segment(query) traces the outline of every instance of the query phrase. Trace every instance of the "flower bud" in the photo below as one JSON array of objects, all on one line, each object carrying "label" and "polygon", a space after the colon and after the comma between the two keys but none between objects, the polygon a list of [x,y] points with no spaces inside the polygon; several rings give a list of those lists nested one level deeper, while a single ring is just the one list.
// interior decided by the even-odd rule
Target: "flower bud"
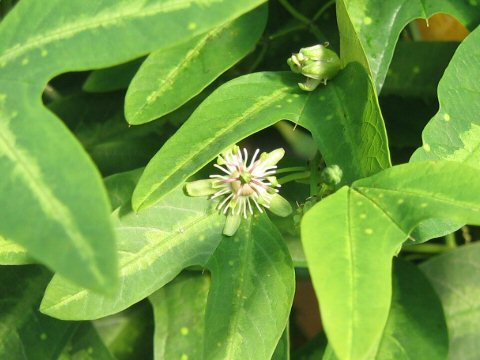
[{"label": "flower bud", "polygon": [[289,216],[292,212],[292,208],[290,204],[286,199],[281,196],[277,194],[275,194],[270,201],[269,206],[269,210],[276,215],[281,217],[285,217]]},{"label": "flower bud", "polygon": [[323,170],[321,174],[321,178],[324,183],[328,185],[338,185],[341,181],[343,175],[343,171],[341,169],[338,165],[332,165],[327,167]]},{"label": "flower bud", "polygon": [[195,197],[196,196],[208,196],[213,194],[218,190],[214,188],[214,181],[211,179],[204,179],[186,183],[184,189],[187,195]]},{"label": "flower bud", "polygon": [[[339,57],[334,51],[326,48],[326,45],[317,45],[305,48],[302,48],[299,53],[293,55],[286,61],[292,72],[302,74],[308,78],[305,84],[299,83],[299,87],[303,90],[310,91],[314,90],[318,86],[320,82],[326,83],[326,81],[333,78],[338,72],[340,70],[341,64]],[[309,81],[309,79],[314,79],[319,81]]]},{"label": "flower bud", "polygon": [[279,148],[269,153],[265,153],[267,152],[261,154],[260,158],[262,162],[262,166],[265,168],[272,167],[270,166],[275,166],[283,157],[285,153],[284,149],[283,148]]}]

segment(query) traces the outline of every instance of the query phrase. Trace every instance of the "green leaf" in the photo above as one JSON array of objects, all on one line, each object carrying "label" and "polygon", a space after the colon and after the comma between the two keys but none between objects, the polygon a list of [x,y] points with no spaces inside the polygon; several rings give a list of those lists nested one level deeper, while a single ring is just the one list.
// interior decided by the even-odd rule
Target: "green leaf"
[{"label": "green leaf", "polygon": [[[78,320],[95,319],[118,312],[148,296],[169,282],[184,268],[194,265],[204,265],[223,237],[222,232],[225,217],[218,214],[210,200],[199,198],[191,198],[184,195],[180,187],[149,209],[135,214],[125,207],[117,209],[114,214],[118,248],[120,281],[121,285],[113,296],[105,296],[77,286],[56,275],[48,287],[41,305],[41,312],[62,319],[73,319]],[[126,173],[127,189],[133,173]]]},{"label": "green leaf", "polygon": [[343,181],[347,183],[375,173],[390,165],[387,141],[384,126],[373,89],[364,70],[358,64],[352,63],[326,86],[308,93],[299,90],[297,84],[300,78],[296,74],[286,73],[258,73],[240,77],[221,86],[198,107],[187,121],[165,144],[147,166],[134,193],[132,201],[134,209],[146,207],[153,204],[170,191],[184,182],[186,178],[200,169],[226,148],[242,139],[283,119],[287,119],[300,124],[311,131],[327,164],[338,164],[343,170]]},{"label": "green leaf", "polygon": [[149,359],[153,358],[153,338],[154,328],[153,311],[148,301],[143,301],[118,314],[101,319],[95,321],[95,325],[99,332],[100,336],[110,352],[116,360]]},{"label": "green leaf", "polygon": [[280,234],[264,213],[243,221],[235,235],[221,242],[207,265],[211,273],[211,286],[208,297],[205,322],[204,359],[270,359],[287,324],[294,293],[294,270],[288,250]]},{"label": "green leaf", "polygon": [[[474,80],[480,72],[480,67],[475,60],[480,54],[477,44],[480,40],[480,28],[470,34],[458,48],[443,76],[438,87],[438,95],[440,106],[438,113],[429,121],[422,134],[423,146],[415,151],[410,161],[435,160],[449,160],[461,162],[478,168],[480,157],[480,120],[477,115],[480,111],[480,85]],[[432,221],[428,224],[424,224],[412,235],[419,243],[454,231],[463,225],[462,223],[445,223]]]},{"label": "green leaf", "polygon": [[[341,13],[340,20],[346,15],[354,26],[349,36],[358,37],[368,62],[368,66],[375,82],[378,92],[382,88],[394,51],[396,43],[403,28],[414,19],[421,18],[426,19],[436,13],[442,12],[452,15],[472,29],[480,22],[479,3],[466,0],[429,0],[405,2],[401,0],[382,1],[374,0],[357,1],[353,0],[342,0],[337,2],[337,13]],[[342,49],[343,60],[347,62],[352,55],[350,49]]]},{"label": "green leaf", "polygon": [[155,322],[154,347],[154,357],[159,360],[166,359],[201,359],[204,335],[204,317],[210,283],[209,277],[193,273],[183,273],[174,280],[153,294],[149,298],[154,310]]},{"label": "green leaf", "polygon": [[420,266],[433,285],[441,300],[445,313],[449,334],[449,359],[475,359],[480,357],[480,350],[478,346],[478,338],[480,334],[480,310],[478,303],[480,292],[478,281],[480,274],[480,244],[475,244],[465,246],[440,256],[435,257]]},{"label": "green leaf", "polygon": [[0,359],[51,360],[56,359],[72,334],[76,327],[75,323],[59,321],[48,317],[38,312],[37,308],[46,285],[51,276],[45,269],[37,266],[2,266],[0,273]]},{"label": "green leaf", "polygon": [[29,257],[25,248],[7,239],[5,239],[0,236],[0,265],[16,265],[31,264],[36,262]]},{"label": "green leaf", "polygon": [[187,42],[154,52],[150,55],[142,65],[129,86],[125,100],[125,114],[129,124],[142,124],[156,119],[177,108],[197,94],[226,70],[252,50],[263,32],[267,17],[267,6],[262,6],[230,23],[224,24],[194,38]]},{"label": "green leaf", "polygon": [[59,355],[58,360],[116,360],[106,347],[102,340],[99,336],[95,328],[91,322],[84,322],[80,324],[60,356]]},{"label": "green leaf", "polygon": [[287,326],[284,331],[276,347],[272,357],[270,358],[273,360],[290,360],[290,345],[288,324],[287,322]]},{"label": "green leaf", "polygon": [[[0,234],[24,246],[32,257],[42,262],[60,274],[81,285],[104,292],[113,291],[117,284],[116,262],[113,230],[109,219],[107,198],[99,175],[91,161],[76,140],[54,116],[43,107],[40,95],[49,79],[60,73],[110,66],[136,58],[156,49],[163,48],[188,40],[201,33],[231,20],[261,4],[262,0],[229,1],[199,0],[148,2],[141,0],[68,1],[56,0],[41,2],[34,0],[21,0],[0,24],[0,141],[0,196],[2,200]],[[27,218],[29,226],[19,226]]]},{"label": "green leaf", "polygon": [[457,161],[479,168],[480,152],[479,148],[480,142],[480,120],[478,116],[480,112],[480,85],[476,79],[480,74],[480,64],[476,60],[480,55],[478,44],[480,40],[480,27],[474,31],[461,43],[446,70],[439,84],[438,93],[440,108],[437,114],[432,118],[423,131],[423,146],[413,154],[411,161],[432,160],[439,159]]},{"label": "green leaf", "polygon": [[83,85],[83,90],[87,92],[99,93],[127,89],[131,81],[137,72],[140,66],[146,58],[142,57],[123,64],[117,65],[112,67],[91,72]]},{"label": "green leaf", "polygon": [[387,319],[391,296],[391,259],[414,228],[423,220],[431,218],[443,218],[475,224],[480,224],[480,193],[479,170],[453,162],[419,162],[394,167],[368,178],[355,181],[350,188],[344,187],[316,205],[304,216],[301,227],[304,247],[314,285],[319,301],[324,325],[330,343],[339,359],[363,359],[377,346]]},{"label": "green leaf", "polygon": [[375,359],[380,360],[394,359],[399,360],[407,360],[414,359],[420,355],[423,359],[442,360],[447,358],[448,348],[448,333],[440,300],[428,280],[417,267],[405,261],[395,259],[393,269],[393,294],[390,312]]}]

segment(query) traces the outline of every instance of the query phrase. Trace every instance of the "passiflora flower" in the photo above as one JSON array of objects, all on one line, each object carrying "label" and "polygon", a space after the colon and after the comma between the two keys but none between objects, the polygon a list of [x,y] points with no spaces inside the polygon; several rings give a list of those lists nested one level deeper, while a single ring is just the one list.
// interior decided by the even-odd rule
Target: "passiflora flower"
[{"label": "passiflora flower", "polygon": [[255,211],[262,213],[266,208],[278,216],[288,216],[292,211],[289,202],[278,194],[280,186],[275,176],[278,161],[284,156],[284,150],[280,148],[268,153],[264,152],[259,156],[259,149],[256,150],[250,160],[246,149],[241,150],[238,146],[233,146],[219,155],[215,167],[222,173],[210,175],[210,179],[200,180],[187,183],[185,187],[186,193],[191,196],[207,196],[218,200],[217,209],[227,216],[226,222],[223,233],[231,237],[239,227],[241,219],[253,215]]},{"label": "passiflora flower", "polygon": [[341,67],[341,63],[337,54],[333,51],[327,48],[328,42],[322,45],[320,44],[300,49],[299,53],[293,54],[287,61],[288,64],[293,72],[302,74],[307,77],[306,82],[298,84],[301,89],[307,91],[312,91],[321,83],[326,84],[327,80],[332,79],[339,71]]}]

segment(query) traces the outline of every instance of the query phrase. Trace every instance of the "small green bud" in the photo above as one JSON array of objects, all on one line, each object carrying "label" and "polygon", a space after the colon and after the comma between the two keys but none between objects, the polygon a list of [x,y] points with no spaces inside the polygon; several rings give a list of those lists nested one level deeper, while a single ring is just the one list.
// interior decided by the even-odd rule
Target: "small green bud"
[{"label": "small green bud", "polygon": [[265,168],[276,165],[283,157],[285,153],[284,149],[283,148],[279,148],[269,153],[262,153],[260,157],[263,167]]},{"label": "small green bud", "polygon": [[[304,84],[299,83],[299,87],[303,90],[308,91],[312,91],[322,82],[326,85],[326,81],[336,76],[341,67],[341,63],[337,54],[333,51],[326,48],[326,45],[317,45],[305,48],[302,48],[299,53],[293,55],[286,61],[293,73],[300,73],[309,78]],[[314,79],[319,81],[309,81],[309,79]]]},{"label": "small green bud", "polygon": [[241,215],[234,215],[231,214],[227,215],[223,231],[224,236],[232,236],[235,234],[239,227],[241,222]]},{"label": "small green bud", "polygon": [[338,165],[332,165],[327,167],[323,170],[321,174],[321,178],[322,180],[325,184],[335,186],[333,185],[338,185],[341,181],[343,175],[343,171],[341,169]]},{"label": "small green bud", "polygon": [[282,217],[286,217],[290,215],[292,212],[292,208],[290,204],[286,199],[281,196],[277,194],[275,194],[271,200],[269,204],[269,208],[271,212],[278,216]]},{"label": "small green bud", "polygon": [[214,180],[210,179],[204,179],[186,183],[184,189],[187,195],[195,197],[196,196],[208,196],[213,194],[218,191],[214,187]]}]

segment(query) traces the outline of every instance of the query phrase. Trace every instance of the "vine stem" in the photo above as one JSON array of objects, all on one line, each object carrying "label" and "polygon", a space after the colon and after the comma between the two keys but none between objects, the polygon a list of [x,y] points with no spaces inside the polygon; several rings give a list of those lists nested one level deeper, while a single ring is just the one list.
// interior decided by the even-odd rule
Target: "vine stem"
[{"label": "vine stem", "polygon": [[294,173],[283,177],[277,180],[280,185],[282,185],[292,181],[301,180],[302,180],[306,179],[310,177],[310,171],[306,171],[304,172],[298,173]]},{"label": "vine stem", "polygon": [[278,0],[279,2],[293,17],[301,22],[306,25],[315,37],[320,41],[323,37],[321,32],[318,28],[313,22],[313,21],[301,13],[291,5],[288,1],[289,0]]}]

